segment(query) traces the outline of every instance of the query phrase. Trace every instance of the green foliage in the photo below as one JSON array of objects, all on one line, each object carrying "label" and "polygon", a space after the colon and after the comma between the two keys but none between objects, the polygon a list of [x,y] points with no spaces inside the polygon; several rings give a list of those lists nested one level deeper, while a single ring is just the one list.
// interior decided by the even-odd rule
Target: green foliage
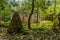
[{"label": "green foliage", "polygon": [[10,21],[5,22],[1,20],[0,21],[0,27],[8,27],[10,23]]},{"label": "green foliage", "polygon": [[33,29],[37,29],[46,30],[52,30],[53,26],[54,23],[51,21],[41,21],[39,25],[38,23],[38,27],[37,24],[31,24],[31,28]]},{"label": "green foliage", "polygon": [[[18,7],[19,7],[20,10],[21,8],[20,13],[30,13],[31,11],[31,0],[25,0],[21,2],[20,2]],[[28,10],[28,11],[27,12],[27,10]]]},{"label": "green foliage", "polygon": [[7,0],[1,0],[0,3],[0,11],[5,9],[6,6],[7,8],[7,3],[8,5]]},{"label": "green foliage", "polygon": [[27,24],[23,24],[23,28],[24,30],[28,30],[28,25]]},{"label": "green foliage", "polygon": [[45,11],[48,7],[46,4],[46,0],[40,0],[40,9],[41,7],[42,11]]},{"label": "green foliage", "polygon": [[20,40],[20,37],[15,35],[14,38],[14,40]]},{"label": "green foliage", "polygon": [[40,29],[41,28],[49,30],[52,30],[53,26],[54,23],[51,21],[41,21],[40,25]]},{"label": "green foliage", "polygon": [[0,24],[4,24],[4,21],[0,20]]},{"label": "green foliage", "polygon": [[[37,30],[35,29],[39,29],[41,31],[45,31],[52,30],[54,22],[50,21],[41,21],[39,25],[38,23],[38,27],[36,23],[31,24],[31,28]],[[27,25],[23,25],[24,30],[28,30],[28,29]]]},{"label": "green foliage", "polygon": [[8,22],[5,22],[5,26],[8,27],[9,27],[10,21],[6,21]]},{"label": "green foliage", "polygon": [[4,21],[0,20],[0,27],[4,27],[5,26]]},{"label": "green foliage", "polygon": [[10,20],[12,16],[12,12],[11,12],[9,7],[8,7],[6,8],[4,9],[6,10],[1,11],[2,16],[1,14],[2,17],[2,20],[6,22]]},{"label": "green foliage", "polygon": [[[12,1],[10,0],[13,4],[9,4],[9,3],[7,3],[8,1],[7,0],[2,0],[0,1],[0,18],[1,20],[0,20],[0,27],[3,27],[3,26],[9,26],[10,23],[10,20],[11,20],[12,16],[13,13],[11,12],[11,10],[18,10],[18,8],[20,13],[30,13],[31,12],[31,7],[32,5],[31,5],[31,0],[24,0],[19,2],[19,5],[17,6],[15,5],[15,7],[13,6],[15,0]],[[49,1],[47,6],[47,1],[46,0],[36,0],[34,1],[34,6],[36,7],[34,8],[34,13],[37,12],[37,8],[38,8],[38,12],[40,14],[40,20],[42,19],[42,20],[45,20],[45,18],[50,20],[50,18],[49,17],[51,17],[52,21],[54,16],[55,17],[58,16],[59,13],[60,13],[60,0],[57,0],[57,1],[56,0],[50,0],[50,4],[49,4]],[[35,24],[35,23],[31,24],[31,27],[32,29],[39,29],[44,31],[44,30],[52,30],[53,24],[55,23],[50,21],[42,21],[38,24],[38,27],[37,24]],[[28,30],[27,24],[23,25],[24,28],[23,28],[24,30]],[[56,12],[54,13],[54,6],[56,10],[55,10]],[[56,1],[56,4],[55,4],[55,1]],[[50,16],[50,13],[52,16]],[[49,7],[48,5],[50,5]],[[11,28],[12,30],[14,30]],[[50,5],[51,4],[51,5]],[[55,7],[56,6],[56,7]],[[47,17],[47,18],[46,17]],[[14,24],[14,23],[13,23]],[[17,29],[16,30],[17,30]]]},{"label": "green foliage", "polygon": [[38,29],[37,24],[33,24],[35,23],[31,24],[31,28],[36,28],[37,30],[37,27]]}]

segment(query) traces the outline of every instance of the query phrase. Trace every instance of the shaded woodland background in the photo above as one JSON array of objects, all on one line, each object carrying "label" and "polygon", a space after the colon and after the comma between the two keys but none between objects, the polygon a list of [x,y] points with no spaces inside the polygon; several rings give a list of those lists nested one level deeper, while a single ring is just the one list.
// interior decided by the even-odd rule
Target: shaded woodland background
[{"label": "shaded woodland background", "polygon": [[6,39],[7,40],[60,40],[60,0],[1,0],[0,3],[0,33],[1,37],[0,35],[1,39],[0,37],[1,40],[5,40],[5,39],[4,39],[6,35]]}]

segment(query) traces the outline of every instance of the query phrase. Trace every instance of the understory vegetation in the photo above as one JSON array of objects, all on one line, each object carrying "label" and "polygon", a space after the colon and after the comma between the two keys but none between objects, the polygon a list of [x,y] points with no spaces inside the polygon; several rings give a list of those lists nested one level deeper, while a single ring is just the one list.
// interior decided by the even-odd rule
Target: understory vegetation
[{"label": "understory vegetation", "polygon": [[1,0],[0,3],[0,40],[60,40],[60,0]]}]

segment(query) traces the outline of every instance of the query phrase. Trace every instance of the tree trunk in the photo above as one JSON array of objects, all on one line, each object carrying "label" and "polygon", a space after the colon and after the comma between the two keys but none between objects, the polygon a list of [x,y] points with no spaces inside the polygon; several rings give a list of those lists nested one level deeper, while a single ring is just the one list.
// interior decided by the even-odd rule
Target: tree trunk
[{"label": "tree trunk", "polygon": [[38,16],[39,11],[38,13],[39,9],[39,7],[37,7],[37,25],[38,27],[39,19],[38,21],[39,14]]},{"label": "tree trunk", "polygon": [[53,16],[54,25],[53,30],[55,33],[58,33],[58,29],[59,25],[58,27],[59,22],[58,24],[58,18],[55,14],[56,14],[56,0],[55,1],[54,10],[54,15],[56,16]]},{"label": "tree trunk", "polygon": [[30,20],[34,10],[34,0],[32,0],[32,10],[30,15],[28,19],[28,28],[31,29],[30,24]]}]

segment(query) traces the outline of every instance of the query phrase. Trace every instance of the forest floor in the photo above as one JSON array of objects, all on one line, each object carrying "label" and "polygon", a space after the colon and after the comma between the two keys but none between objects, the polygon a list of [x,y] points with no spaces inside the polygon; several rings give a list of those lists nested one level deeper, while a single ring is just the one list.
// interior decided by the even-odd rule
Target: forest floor
[{"label": "forest floor", "polygon": [[13,34],[15,35],[11,34],[13,35],[7,34],[7,28],[1,27],[0,30],[0,40],[60,40],[60,33],[57,34],[51,31],[45,32],[46,33],[41,33],[37,30],[31,30],[26,34],[25,35],[21,34]]}]

